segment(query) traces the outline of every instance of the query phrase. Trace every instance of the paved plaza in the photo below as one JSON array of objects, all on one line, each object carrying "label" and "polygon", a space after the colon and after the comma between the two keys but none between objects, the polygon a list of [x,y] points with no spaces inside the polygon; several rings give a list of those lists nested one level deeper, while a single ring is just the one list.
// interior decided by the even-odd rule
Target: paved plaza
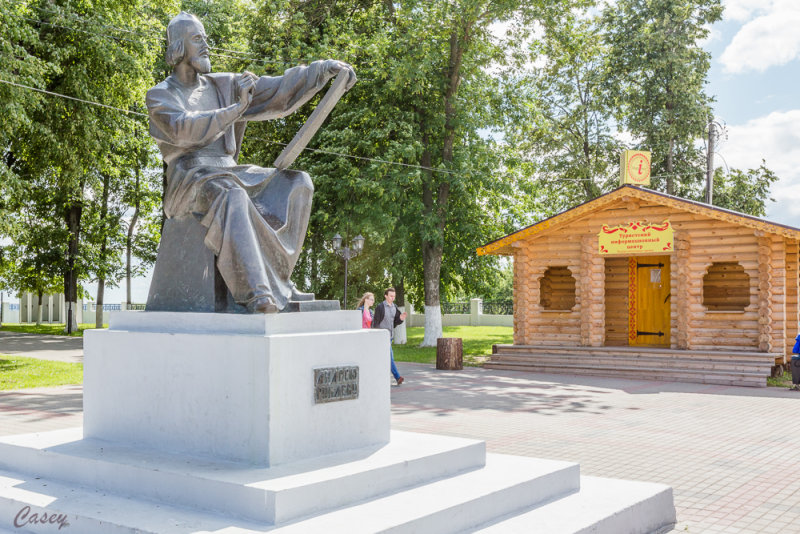
[{"label": "paved plaza", "polygon": [[0,331],[0,354],[17,355],[42,359],[74,363],[83,361],[83,339],[79,337],[73,337],[58,335],[47,335]]},{"label": "paved plaza", "polygon": [[[800,418],[794,418],[794,408],[800,406],[800,392],[771,388],[747,388],[509,372],[469,368],[462,371],[436,371],[432,365],[398,363],[407,381],[400,387],[392,387],[392,425],[394,429],[486,439],[489,451],[580,462],[583,474],[663,483],[673,486],[678,520],[674,532],[705,533],[800,533]],[[80,385],[0,393],[0,435],[36,432],[81,425],[82,419],[82,393]]]}]

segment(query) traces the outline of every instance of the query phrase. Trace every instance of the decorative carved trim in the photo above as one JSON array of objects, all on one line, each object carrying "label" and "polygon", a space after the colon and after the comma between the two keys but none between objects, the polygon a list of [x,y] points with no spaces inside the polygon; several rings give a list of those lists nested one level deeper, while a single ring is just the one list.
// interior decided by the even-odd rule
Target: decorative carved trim
[{"label": "decorative carved trim", "polygon": [[628,261],[628,336],[629,342],[635,342],[637,337],[637,260],[631,256]]}]

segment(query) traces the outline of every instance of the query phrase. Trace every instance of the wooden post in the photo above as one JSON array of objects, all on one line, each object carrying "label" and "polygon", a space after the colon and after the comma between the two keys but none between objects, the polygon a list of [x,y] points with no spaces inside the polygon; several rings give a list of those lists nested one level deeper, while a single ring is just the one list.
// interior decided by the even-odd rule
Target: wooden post
[{"label": "wooden post", "polygon": [[437,358],[436,369],[441,370],[459,370],[463,369],[463,346],[461,338],[437,338]]}]

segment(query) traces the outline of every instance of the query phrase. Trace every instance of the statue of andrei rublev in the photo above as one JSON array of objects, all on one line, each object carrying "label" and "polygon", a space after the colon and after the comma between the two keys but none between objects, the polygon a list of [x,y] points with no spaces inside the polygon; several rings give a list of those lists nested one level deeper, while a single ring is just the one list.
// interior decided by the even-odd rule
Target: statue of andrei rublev
[{"label": "statue of andrei rublev", "polygon": [[323,88],[327,81],[344,70],[350,74],[345,84],[348,90],[357,80],[350,65],[336,60],[316,61],[307,66],[292,67],[277,77],[258,77],[251,73],[212,73],[204,27],[197,17],[182,11],[168,24],[166,61],[175,68],[169,77],[148,91],[147,98],[151,134],[156,140],[167,167],[167,188],[163,207],[168,218],[192,215],[206,229],[204,244],[217,256],[217,268],[235,302],[244,306],[252,313],[274,313],[284,308],[290,300],[311,300],[313,295],[299,292],[289,279],[302,247],[309,219],[313,186],[309,175],[299,171],[269,169],[251,165],[238,165],[238,157],[247,121],[275,119],[291,114]]}]

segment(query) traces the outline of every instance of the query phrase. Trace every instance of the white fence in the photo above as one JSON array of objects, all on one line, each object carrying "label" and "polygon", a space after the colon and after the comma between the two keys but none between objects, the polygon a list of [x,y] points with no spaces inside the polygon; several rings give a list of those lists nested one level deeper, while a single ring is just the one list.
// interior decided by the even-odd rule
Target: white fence
[{"label": "white fence", "polygon": [[[476,298],[469,301],[469,309],[470,313],[458,314],[442,314],[442,326],[513,326],[513,315],[483,314],[483,300]],[[425,327],[425,317],[424,313],[416,313],[411,305],[407,304],[407,308],[410,312],[410,321],[408,321],[409,326],[414,327]]]},{"label": "white fence", "polygon": [[[39,316],[38,296],[28,293],[22,293],[19,303],[3,303],[3,313],[2,322],[7,323],[36,323]],[[109,316],[112,311],[118,311],[126,309],[138,310],[144,308],[144,304],[133,304],[128,307],[126,303],[110,304],[104,304],[99,311],[96,303],[79,301],[74,311],[77,323],[95,324],[97,313],[102,313],[103,324],[109,323]],[[44,295],[42,301],[41,322],[47,324],[65,323],[65,318],[68,313],[68,308],[64,301],[63,293],[62,294]]]}]

